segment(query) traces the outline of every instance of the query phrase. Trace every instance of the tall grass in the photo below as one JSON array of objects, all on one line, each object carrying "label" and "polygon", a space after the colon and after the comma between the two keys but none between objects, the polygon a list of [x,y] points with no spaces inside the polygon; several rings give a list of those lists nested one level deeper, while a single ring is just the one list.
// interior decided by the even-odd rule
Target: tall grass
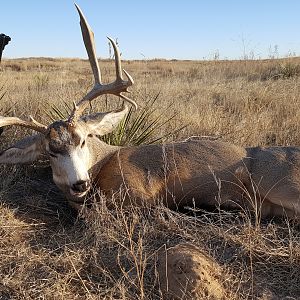
[{"label": "tall grass", "polygon": [[[253,215],[245,211],[206,211],[201,208],[190,207],[184,212],[171,211],[162,205],[153,208],[139,207],[107,209],[105,197],[94,203],[92,209],[84,209],[79,216],[68,207],[51,180],[51,173],[47,166],[1,167],[0,216],[0,298],[7,299],[162,299],[162,293],[157,271],[157,258],[161,250],[183,243],[193,243],[216,262],[222,271],[222,284],[226,290],[226,299],[298,299],[300,295],[300,237],[298,224],[284,219],[264,220],[259,213]],[[135,144],[184,139],[191,135],[204,135],[219,136],[223,139],[241,145],[300,145],[299,126],[300,109],[299,105],[300,91],[298,67],[300,60],[291,58],[284,60],[246,61],[125,61],[124,66],[134,77],[136,84],[132,89],[131,97],[138,103],[140,110],[136,113],[132,111],[113,135],[105,137],[106,141],[117,144]],[[28,60],[3,60],[0,71],[0,82],[5,83],[0,91],[1,99],[0,110],[2,114],[24,117],[30,114],[43,123],[49,123],[54,118],[65,118],[69,112],[71,103],[81,98],[92,84],[92,77],[87,60],[32,59]],[[29,132],[19,128],[8,128],[0,137],[1,149]],[[118,98],[109,97],[95,100],[92,109],[97,112],[113,109],[122,105]],[[114,78],[113,61],[100,62],[104,79],[108,81]]]}]

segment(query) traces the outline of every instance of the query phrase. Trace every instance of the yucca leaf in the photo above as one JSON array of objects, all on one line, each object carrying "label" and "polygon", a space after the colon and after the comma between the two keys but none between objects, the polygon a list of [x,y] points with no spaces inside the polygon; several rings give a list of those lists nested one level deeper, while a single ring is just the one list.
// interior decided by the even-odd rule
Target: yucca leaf
[{"label": "yucca leaf", "polygon": [[60,107],[56,104],[52,104],[51,106],[51,110],[45,109],[44,112],[49,118],[52,122],[53,121],[60,119],[63,119],[61,120],[67,119],[68,116],[71,110],[71,107],[69,103],[63,102],[63,106],[61,107]]}]

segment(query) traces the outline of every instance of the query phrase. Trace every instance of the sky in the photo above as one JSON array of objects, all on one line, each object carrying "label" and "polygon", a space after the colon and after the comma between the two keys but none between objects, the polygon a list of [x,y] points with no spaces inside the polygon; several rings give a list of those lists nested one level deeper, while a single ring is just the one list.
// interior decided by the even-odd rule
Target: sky
[{"label": "sky", "polygon": [[[123,59],[151,59],[155,58],[176,59],[214,59],[267,58],[271,56],[282,57],[289,55],[300,55],[300,0],[146,0],[77,0],[95,34],[97,49],[97,56],[105,58],[109,56],[107,36],[117,39]],[[13,40],[4,48],[3,57],[8,58],[31,57],[57,57],[86,58],[79,25],[79,18],[72,0],[0,0],[0,32],[10,36]]]}]

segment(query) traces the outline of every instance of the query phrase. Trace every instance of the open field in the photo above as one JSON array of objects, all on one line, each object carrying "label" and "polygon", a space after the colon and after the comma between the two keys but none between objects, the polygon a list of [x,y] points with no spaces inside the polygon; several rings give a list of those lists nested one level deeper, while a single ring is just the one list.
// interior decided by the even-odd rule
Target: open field
[{"label": "open field", "polygon": [[[251,215],[245,211],[204,211],[190,207],[185,213],[172,211],[164,207],[107,210],[104,199],[78,217],[66,204],[60,193],[52,184],[47,161],[33,166],[0,166],[0,299],[162,299],[156,265],[160,251],[181,243],[190,243],[196,245],[221,267],[218,279],[224,290],[221,299],[300,299],[300,239],[299,224],[284,219],[261,220],[259,215]],[[152,133],[152,140],[169,132],[174,132],[165,141],[181,140],[193,135],[212,136],[243,146],[270,145],[300,145],[300,58],[287,58],[279,60],[251,61],[124,61],[123,66],[133,77],[135,81],[131,96],[141,108],[153,101],[149,122],[158,118],[162,125]],[[25,117],[30,114],[43,123],[49,122],[59,111],[64,114],[67,106],[81,97],[93,83],[88,61],[73,59],[41,59],[3,60],[0,69],[0,114]],[[27,133],[21,128],[9,128],[0,136],[0,150]],[[119,100],[110,96],[93,102],[93,111],[105,110],[120,106]],[[111,81],[114,77],[114,66],[111,60],[100,61],[103,81]],[[205,291],[198,299],[217,299]]]}]

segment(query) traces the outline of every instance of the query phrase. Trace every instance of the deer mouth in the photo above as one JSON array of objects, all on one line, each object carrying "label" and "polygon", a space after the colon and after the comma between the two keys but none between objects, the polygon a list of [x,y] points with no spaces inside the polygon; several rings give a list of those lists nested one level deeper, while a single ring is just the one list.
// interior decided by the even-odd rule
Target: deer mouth
[{"label": "deer mouth", "polygon": [[89,178],[88,180],[79,180],[70,187],[70,192],[71,196],[78,198],[81,198],[85,196],[90,189],[91,186]]},{"label": "deer mouth", "polygon": [[74,191],[71,187],[70,189],[70,193],[73,197],[80,198],[84,197],[88,192],[90,188],[89,187],[86,191],[80,192],[82,191]]}]

